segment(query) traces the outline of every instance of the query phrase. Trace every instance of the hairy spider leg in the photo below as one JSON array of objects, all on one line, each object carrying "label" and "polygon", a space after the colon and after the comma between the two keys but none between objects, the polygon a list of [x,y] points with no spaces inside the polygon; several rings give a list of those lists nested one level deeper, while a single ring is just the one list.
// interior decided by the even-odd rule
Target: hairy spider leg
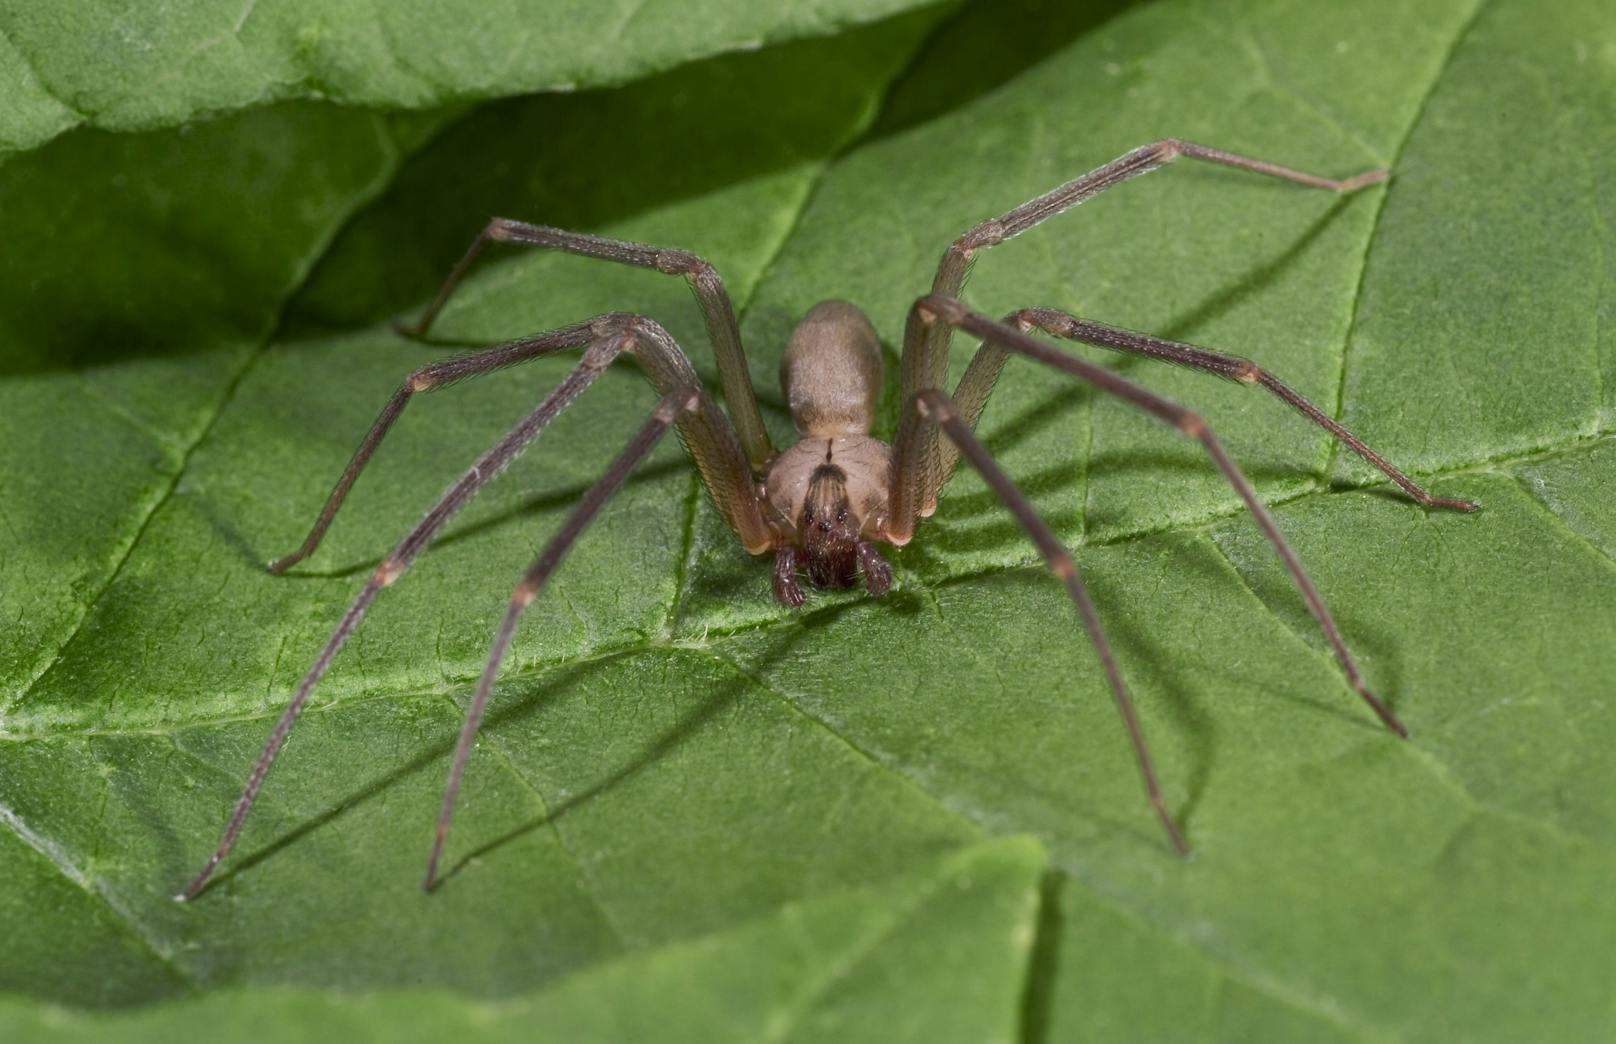
[{"label": "hairy spider leg", "polygon": [[[1250,359],[1099,323],[1052,308],[1025,308],[1009,314],[1001,322],[1025,331],[1037,329],[1051,335],[1116,351],[1164,361],[1245,384],[1262,386],[1344,444],[1393,481],[1422,506],[1470,512],[1479,506],[1473,501],[1433,495],[1298,392]],[[952,396],[956,409],[974,431],[1009,353],[994,341],[984,341],[973,355]],[[944,453],[942,478],[945,483],[955,461]]]},{"label": "hairy spider leg", "polygon": [[[551,351],[588,344],[582,359],[543,401],[476,461],[380,563],[322,648],[277,721],[235,805],[217,847],[178,899],[187,900],[198,895],[234,844],[271,765],[305,704],[340,648],[353,633],[380,590],[398,580],[451,516],[502,470],[568,406],[589,387],[620,353],[632,353],[663,396],[695,395],[696,407],[677,411],[675,420],[721,510],[728,508],[766,539],[767,533],[747,466],[726,417],[701,387],[693,368],[673,338],[651,319],[627,313],[615,313],[439,365],[462,364],[461,376],[471,376]],[[396,392],[349,467],[354,475],[404,404]],[[340,484],[333,501],[339,505],[346,487]]]},{"label": "hairy spider leg", "polygon": [[[910,311],[908,331],[918,339],[927,336],[926,327],[944,323],[1076,377],[1163,420],[1198,441],[1238,495],[1283,564],[1331,648],[1349,684],[1389,730],[1406,739],[1408,732],[1387,706],[1368,688],[1333,618],[1300,561],[1238,466],[1230,459],[1202,417],[1104,368],[1041,342],[1022,329],[974,313],[953,297],[934,294],[919,299]],[[963,451],[1031,534],[1056,573],[1066,579],[1065,566],[1057,568],[1049,550],[1027,520],[1036,517],[1030,504],[1008,480],[996,481],[983,464],[992,465],[959,410],[936,389],[928,389],[916,396],[910,409],[925,413]],[[919,513],[923,471],[919,455],[923,449],[917,428],[912,427],[900,437],[895,452],[889,523],[897,531],[911,531]],[[1152,804],[1162,811],[1142,734],[1138,730],[1127,694],[1097,624],[1090,624],[1077,588],[1072,590],[1106,670],[1108,680],[1131,735]],[[1174,827],[1167,827],[1176,847],[1183,847]]]},{"label": "hairy spider leg", "polygon": [[[338,480],[304,541],[295,551],[269,564],[269,571],[280,574],[314,553],[356,480],[414,394],[436,390],[458,382],[585,344],[592,338],[637,322],[642,318],[632,313],[610,313],[576,324],[429,364],[414,371],[390,397]],[[766,529],[752,489],[750,470],[721,414],[711,410],[686,421],[681,430],[723,515],[749,550],[756,551],[766,538]],[[686,357],[660,325],[647,320],[634,352],[658,389],[677,388],[697,379]]]},{"label": "hairy spider leg", "polygon": [[[1177,139],[1163,139],[1139,148],[966,231],[945,249],[934,278],[932,293],[958,298],[976,252],[1004,241],[1120,183],[1185,157],[1261,174],[1316,188],[1344,193],[1385,179],[1387,171],[1376,168],[1345,179],[1330,179],[1277,164]],[[945,323],[922,330],[909,329],[904,342],[902,370],[902,401],[907,404],[922,391],[943,388],[946,375],[951,328]],[[920,487],[920,517],[934,513],[938,492],[954,466],[958,452],[951,443],[940,443],[936,423],[906,408],[899,426],[915,426],[918,461],[916,474]],[[971,405],[957,394],[962,410]],[[901,430],[900,441],[909,437]]]},{"label": "hairy spider leg", "polygon": [[540,594],[547,580],[598,511],[654,447],[681,413],[693,413],[703,408],[704,395],[699,386],[670,392],[659,401],[651,416],[586,495],[522,577],[501,620],[458,738],[441,805],[423,886],[429,893],[437,882],[438,869],[464,770],[499,668],[512,639],[522,611]]},{"label": "hairy spider leg", "polygon": [[716,357],[724,397],[739,441],[752,468],[760,471],[775,452],[763,426],[754,389],[750,379],[734,308],[720,276],[710,263],[688,250],[662,248],[504,218],[491,219],[447,277],[431,303],[416,324],[400,328],[409,335],[424,336],[460,281],[489,242],[501,242],[551,249],[685,277],[699,302]]},{"label": "hairy spider leg", "polygon": [[[1163,799],[1144,736],[1125,683],[1093,603],[1078,572],[1074,559],[973,433],[948,395],[938,389],[921,392],[911,407],[936,422],[979,473],[1030,536],[1051,572],[1063,582],[1097,653],[1117,707],[1125,725],[1148,798],[1178,855],[1187,857],[1190,851]],[[914,460],[914,429],[910,429],[909,443],[899,442],[899,468]]]},{"label": "hairy spider leg", "polygon": [[277,574],[283,573],[312,553],[317,547],[358,477],[379,445],[415,393],[434,390],[459,381],[586,344],[598,335],[591,320],[486,349],[468,353],[418,368],[398,387],[383,408],[342,473],[302,544],[293,552],[270,563],[269,570]]},{"label": "hairy spider leg", "polygon": [[[1398,485],[1422,506],[1470,512],[1478,507],[1474,501],[1432,495],[1313,403],[1251,360],[1083,319],[1052,308],[1028,308],[1013,313],[1003,321],[1024,330],[1035,328],[1059,337],[1117,351],[1161,360],[1252,385],[1259,385],[1340,441]],[[976,411],[970,417],[973,427],[987,395],[976,396],[974,384],[971,389]],[[963,400],[967,381],[963,378],[955,396]],[[985,342],[971,363],[988,351],[989,343]],[[976,383],[986,380],[991,389],[993,378],[984,374]],[[998,365],[1002,367],[1003,353],[998,351]],[[984,367],[993,365],[990,358]]]}]

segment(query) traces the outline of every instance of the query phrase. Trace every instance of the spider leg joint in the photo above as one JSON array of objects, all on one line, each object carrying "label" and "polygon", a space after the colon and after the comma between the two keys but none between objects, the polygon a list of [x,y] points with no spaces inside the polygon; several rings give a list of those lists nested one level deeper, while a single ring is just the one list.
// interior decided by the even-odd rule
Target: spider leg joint
[{"label": "spider leg joint", "polygon": [[1003,222],[998,219],[990,219],[979,224],[968,231],[953,244],[953,248],[968,258],[978,249],[999,244],[1008,237]]},{"label": "spider leg joint", "polygon": [[930,392],[923,392],[916,398],[916,410],[924,417],[942,423],[956,416],[956,412],[945,399]]},{"label": "spider leg joint", "polygon": [[389,557],[383,559],[376,569],[374,575],[375,581],[382,587],[390,586],[401,575],[405,568],[405,563]]},{"label": "spider leg joint", "polygon": [[929,322],[939,317],[953,324],[958,324],[967,319],[970,314],[967,308],[956,299],[946,295],[933,293],[922,298],[915,305],[916,310]]}]

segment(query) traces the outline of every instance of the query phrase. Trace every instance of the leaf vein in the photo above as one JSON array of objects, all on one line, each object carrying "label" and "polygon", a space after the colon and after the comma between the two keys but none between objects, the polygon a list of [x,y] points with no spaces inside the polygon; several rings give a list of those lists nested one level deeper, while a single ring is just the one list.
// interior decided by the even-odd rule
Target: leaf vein
[{"label": "leaf vein", "polygon": [[94,883],[73,860],[71,853],[53,840],[35,831],[10,807],[0,803],[0,821],[26,846],[38,854],[61,876],[106,910],[174,979],[189,989],[194,989],[198,983],[176,963],[168,952],[153,939],[147,929],[102,891]]},{"label": "leaf vein", "polygon": [[[501,683],[529,679],[575,666],[650,652],[678,649],[709,651],[712,643],[801,627],[821,612],[841,612],[842,605],[830,606],[755,620],[729,627],[702,626],[702,632],[591,648],[581,653],[535,663],[501,674]],[[169,733],[187,728],[270,719],[279,710],[164,720],[161,726],[104,728],[53,726],[41,729],[0,729],[0,742],[67,736],[87,737]],[[1437,474],[1444,475],[1475,473],[1513,475],[1512,468],[1499,465],[1525,465],[1594,448],[1616,438],[1607,434],[1549,447],[1479,459]],[[1246,513],[1243,505],[1233,505],[1227,511],[1161,527],[1132,531],[1105,538],[1081,541],[1077,546],[1085,548],[1120,547],[1151,538],[1204,532]],[[461,677],[445,677],[441,686],[400,691],[397,683],[381,687],[387,691],[344,697],[311,709],[307,713],[374,699],[409,699],[442,696],[476,683],[475,672]],[[1033,569],[1043,571],[1044,565],[1032,558],[939,576],[926,583],[925,590],[933,591]],[[1270,508],[1305,501],[1312,497],[1356,494],[1368,487],[1320,487],[1265,501]]]},{"label": "leaf vein", "polygon": [[1616,557],[1600,546],[1591,538],[1574,527],[1566,518],[1556,511],[1540,490],[1518,473],[1511,473],[1511,476],[1527,495],[1527,499],[1539,510],[1542,516],[1548,519],[1552,527],[1560,530],[1570,536],[1577,545],[1587,550],[1607,568],[1616,569]]},{"label": "leaf vein", "polygon": [[[1339,370],[1331,416],[1339,421],[1344,411],[1350,349],[1361,312],[1370,253],[1377,238],[1388,200],[1405,151],[1428,108],[1431,100],[1459,50],[1486,8],[1488,0],[1477,0],[1475,7],[1456,33],[1452,44],[1440,60],[1407,128],[1393,153],[1388,169],[1392,172],[1392,179],[1380,192],[1358,268],[1358,278],[1354,289],[1347,331],[1339,355]],[[1340,454],[1340,442],[1331,439],[1324,475],[1333,473]]]},{"label": "leaf vein", "polygon": [[[551,811],[550,804],[536,784],[518,768],[508,748],[499,738],[496,730],[486,730],[482,737],[497,754],[507,770],[538,802],[543,821],[561,850],[575,869],[582,893],[599,913],[602,922],[623,950],[631,949],[627,935],[598,894],[584,865],[563,834],[558,821]],[[458,715],[464,715],[464,710],[449,696],[443,697]]]},{"label": "leaf vein", "polygon": [[906,773],[857,744],[848,736],[820,717],[811,713],[798,702],[770,685],[761,674],[718,652],[707,649],[706,654],[712,661],[728,669],[783,706],[790,712],[817,727],[865,762],[943,811],[961,821],[979,829],[981,825],[975,818],[956,808],[930,791]]}]

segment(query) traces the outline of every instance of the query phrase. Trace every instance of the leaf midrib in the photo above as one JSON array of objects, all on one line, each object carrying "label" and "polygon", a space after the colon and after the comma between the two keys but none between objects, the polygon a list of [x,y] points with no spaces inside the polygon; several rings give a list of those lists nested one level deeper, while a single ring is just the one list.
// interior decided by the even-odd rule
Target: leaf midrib
[{"label": "leaf midrib", "polygon": [[[596,665],[627,656],[668,650],[705,650],[728,640],[810,627],[823,615],[841,613],[846,604],[835,603],[726,627],[706,626],[687,632],[588,647],[580,652],[501,671],[500,684],[528,680],[573,667]],[[1433,476],[1493,475],[1515,482],[1539,508],[1604,567],[1616,569],[1616,560],[1541,501],[1514,469],[1593,450],[1616,439],[1616,433],[1580,437],[1562,445],[1487,458],[1438,472]],[[270,720],[281,713],[278,709],[237,713],[218,713],[187,717],[164,716],[162,725],[122,725],[115,727],[56,725],[18,730],[0,727],[0,743],[72,738],[165,735],[189,729]],[[407,678],[384,684],[373,691],[341,694],[309,707],[306,714],[378,700],[423,698],[460,692],[476,683],[477,672],[452,677],[438,687],[407,686]],[[1237,505],[1228,510],[1187,521],[1077,543],[1074,549],[1087,550],[1126,546],[1158,537],[1206,535],[1221,524],[1246,516],[1245,507]],[[1043,571],[1044,565],[1031,548],[1024,560],[953,573],[933,579],[918,589],[928,593],[1002,576]],[[1360,487],[1328,487],[1302,491],[1266,502],[1271,507],[1307,503],[1315,498],[1356,495],[1370,489],[1389,488],[1389,483],[1373,483]],[[259,702],[264,695],[241,690],[241,702]]]}]

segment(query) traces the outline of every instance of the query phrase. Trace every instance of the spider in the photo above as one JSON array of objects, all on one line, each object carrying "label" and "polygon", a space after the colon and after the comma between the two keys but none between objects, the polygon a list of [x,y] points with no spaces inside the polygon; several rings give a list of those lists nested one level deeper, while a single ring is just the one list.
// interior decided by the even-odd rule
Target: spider
[{"label": "spider", "polygon": [[[876,546],[908,544],[918,520],[935,513],[939,491],[963,455],[1029,535],[1051,572],[1063,583],[1096,651],[1131,744],[1148,800],[1177,853],[1190,851],[1163,799],[1126,685],[1072,557],[972,432],[1008,357],[1021,355],[1113,394],[1197,440],[1255,520],[1312,613],[1350,686],[1394,734],[1407,738],[1407,730],[1365,682],[1327,607],[1269,513],[1201,416],[1119,375],[1032,336],[1032,331],[1165,361],[1264,388],[1367,460],[1423,506],[1470,511],[1476,503],[1431,495],[1320,409],[1251,360],[1097,323],[1050,308],[1023,308],[998,321],[976,313],[957,299],[974,256],[1124,181],[1185,157],[1340,193],[1383,181],[1383,168],[1338,180],[1174,138],[1141,147],[968,230],[945,249],[931,289],[908,310],[901,361],[902,411],[891,447],[871,437],[881,369],[877,334],[860,309],[840,299],[818,303],[794,328],[782,359],[781,381],[797,436],[796,444],[777,452],[763,427],[732,304],[715,267],[695,254],[499,218],[483,228],[408,334],[423,337],[468,269],[490,242],[533,246],[650,269],[688,279],[703,313],[729,414],[719,409],[679,345],[655,319],[619,311],[420,367],[395,391],[358,447],[300,548],[268,567],[281,574],[313,552],[367,461],[414,394],[568,349],[584,348],[581,360],[545,399],[477,460],[379,564],[323,646],[277,721],[234,807],[218,846],[178,899],[197,897],[234,843],[272,762],[321,676],[381,590],[399,578],[453,514],[509,463],[622,353],[635,359],[661,396],[648,419],[583,497],[518,583],[495,634],[454,751],[423,885],[433,890],[461,778],[496,675],[520,618],[583,530],[670,427],[676,427],[713,503],[749,554],[774,553],[772,594],[787,607],[804,605],[799,569],[821,589],[863,584],[872,596],[888,591],[892,573]],[[953,331],[975,337],[981,343],[952,395],[943,389]]]}]

